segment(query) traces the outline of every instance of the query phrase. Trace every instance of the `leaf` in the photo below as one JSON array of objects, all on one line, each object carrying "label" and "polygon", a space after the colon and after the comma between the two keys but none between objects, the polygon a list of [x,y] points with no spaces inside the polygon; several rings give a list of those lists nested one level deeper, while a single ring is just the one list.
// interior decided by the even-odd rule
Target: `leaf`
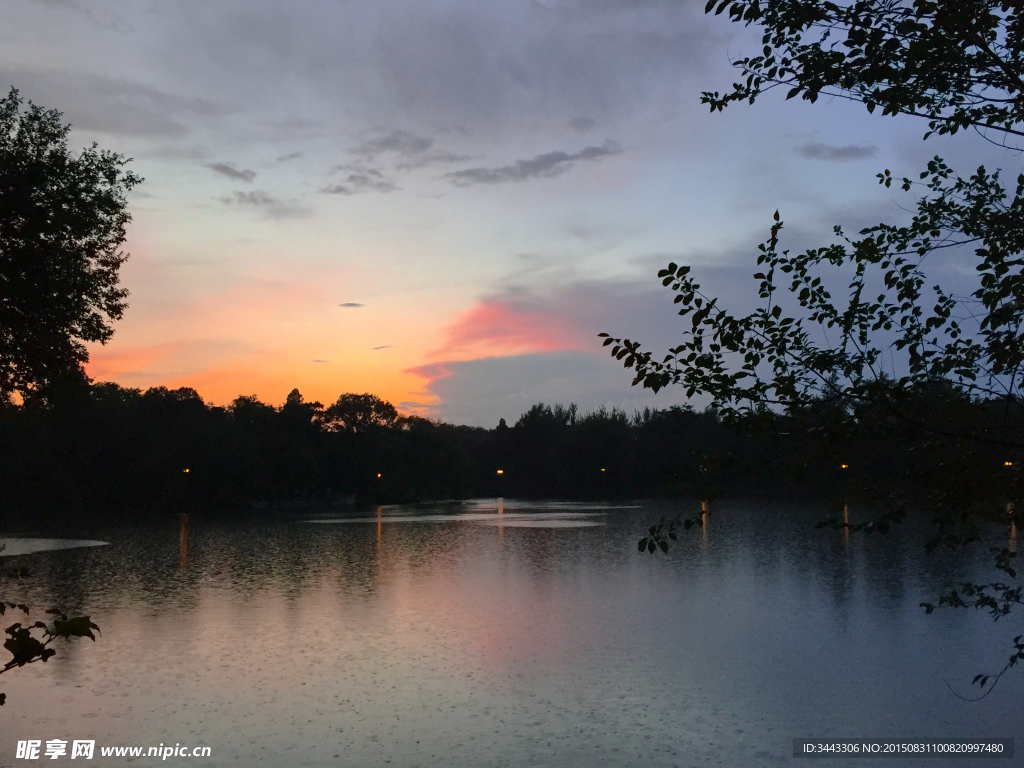
[{"label": "leaf", "polygon": [[81,616],[68,619],[56,619],[54,622],[53,635],[66,638],[75,637],[87,637],[95,641],[95,636],[91,630],[95,630],[99,631],[99,627],[91,621],[89,616]]},{"label": "leaf", "polygon": [[20,667],[40,659],[45,661],[55,652],[45,647],[36,637],[30,633],[29,629],[22,627],[18,623],[7,629],[8,638],[3,645],[13,656],[10,663]]}]

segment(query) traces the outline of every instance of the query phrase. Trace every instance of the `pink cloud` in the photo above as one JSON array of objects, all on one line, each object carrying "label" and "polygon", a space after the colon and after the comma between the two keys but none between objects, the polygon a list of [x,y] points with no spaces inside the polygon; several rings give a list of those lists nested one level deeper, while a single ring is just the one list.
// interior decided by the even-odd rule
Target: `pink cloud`
[{"label": "pink cloud", "polygon": [[453,374],[448,364],[444,363],[431,363],[405,370],[404,372],[426,379],[427,387],[437,381],[451,377]]},{"label": "pink cloud", "polygon": [[485,298],[460,316],[446,331],[446,340],[442,347],[429,353],[428,357],[450,360],[461,360],[578,349],[582,349],[592,342],[576,326],[575,318],[569,314],[514,298]]}]

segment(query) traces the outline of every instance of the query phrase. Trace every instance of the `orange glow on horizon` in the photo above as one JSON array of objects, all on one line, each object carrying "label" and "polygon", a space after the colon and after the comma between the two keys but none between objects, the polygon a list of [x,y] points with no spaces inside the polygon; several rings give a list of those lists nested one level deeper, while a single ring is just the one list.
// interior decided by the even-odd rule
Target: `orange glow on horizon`
[{"label": "orange glow on horizon", "polygon": [[175,389],[183,387],[194,389],[207,404],[226,406],[238,397],[254,395],[262,401],[276,406],[283,403],[289,392],[297,388],[307,402],[317,401],[329,406],[343,393],[371,393],[395,405],[404,413],[427,415],[433,399],[424,393],[422,377],[410,373],[360,365],[357,359],[339,371],[338,366],[320,366],[308,360],[285,360],[263,356],[234,361],[188,374],[165,377],[160,375],[161,363],[174,356],[180,344],[160,347],[124,350],[111,354],[104,350],[95,350],[85,372],[96,382],[110,381],[129,388],[146,389],[159,386]]},{"label": "orange glow on horizon", "polygon": [[412,303],[394,307],[391,297],[355,311],[338,308],[337,296],[346,296],[351,275],[335,271],[306,282],[296,275],[258,274],[193,295],[164,290],[173,281],[167,266],[140,256],[132,259],[137,303],[118,325],[110,344],[90,344],[86,374],[96,382],[110,381],[131,389],[192,387],[208,404],[226,406],[239,396],[253,396],[278,407],[293,389],[299,389],[307,402],[333,403],[341,394],[369,392],[397,406],[403,414],[428,415],[435,399],[424,390],[423,377],[403,370],[423,362],[422,350],[437,347],[444,317],[423,317],[423,308]]}]

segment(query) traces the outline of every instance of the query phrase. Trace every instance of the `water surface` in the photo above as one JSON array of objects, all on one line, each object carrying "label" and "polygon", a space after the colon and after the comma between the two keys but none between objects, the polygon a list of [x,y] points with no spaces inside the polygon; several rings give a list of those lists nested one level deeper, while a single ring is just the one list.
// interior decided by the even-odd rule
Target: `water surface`
[{"label": "water surface", "polygon": [[[967,694],[973,674],[1000,669],[1022,621],[1014,616],[996,626],[978,612],[924,614],[918,606],[951,579],[972,574],[977,565],[964,558],[929,557],[903,533],[872,540],[813,529],[823,510],[747,503],[715,509],[705,530],[690,530],[668,556],[639,555],[635,542],[670,506],[541,504],[492,501],[374,509],[282,520],[206,523],[180,518],[127,529],[99,529],[72,548],[16,554],[10,539],[3,565],[27,565],[31,578],[3,583],[4,598],[90,614],[103,636],[58,648],[57,658],[0,677],[9,704],[0,710],[0,765],[13,765],[17,739],[95,739],[103,745],[189,744],[211,746],[212,759],[167,761],[220,765],[329,766],[791,766],[793,737],[1013,737],[1024,733],[1022,679],[1013,673],[982,703],[963,703],[949,689]],[[897,765],[955,766],[956,761],[900,761]],[[1015,760],[971,760],[968,765],[1017,765]],[[96,764],[124,764],[126,758],[97,758]]]}]

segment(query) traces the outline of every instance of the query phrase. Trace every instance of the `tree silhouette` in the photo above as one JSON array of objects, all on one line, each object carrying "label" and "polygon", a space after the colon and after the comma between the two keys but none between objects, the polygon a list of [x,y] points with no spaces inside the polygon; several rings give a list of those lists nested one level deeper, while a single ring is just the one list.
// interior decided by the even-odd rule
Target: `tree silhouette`
[{"label": "tree silhouette", "polygon": [[[724,417],[796,429],[826,455],[879,441],[906,447],[899,462],[883,471],[864,471],[878,464],[835,459],[847,479],[837,484],[848,499],[883,505],[881,516],[864,522],[832,521],[828,524],[851,531],[883,532],[912,508],[930,511],[936,528],[926,547],[965,546],[988,540],[1001,579],[987,584],[961,583],[940,597],[938,605],[988,609],[996,619],[1024,603],[1024,589],[1016,584],[1015,552],[1007,543],[1020,524],[1024,487],[1019,474],[1024,406],[1024,173],[1007,189],[998,173],[981,168],[965,179],[937,156],[916,179],[878,173],[879,183],[919,194],[909,225],[877,224],[850,238],[837,226],[832,243],[794,255],[782,247],[783,220],[778,212],[756,259],[759,305],[749,314],[733,313],[701,288],[689,266],[672,263],[658,273],[686,319],[682,343],[657,358],[635,341],[604,336],[613,356],[634,372],[634,383],[654,389],[680,384],[689,396],[706,395]],[[870,111],[926,117],[931,134],[955,134],[968,127],[1001,146],[1024,133],[1024,37],[1018,4],[999,0],[859,0],[845,5],[825,0],[711,0],[705,9],[764,29],[762,54],[734,62],[745,77],[726,96],[706,91],[702,98],[715,112],[736,101],[752,102],[777,85],[813,103],[824,94],[859,101]],[[964,259],[972,249],[976,284],[969,297],[959,297],[928,281],[924,267],[948,252]],[[665,549],[674,525],[651,529],[647,550]],[[847,299],[836,301],[828,287],[837,279],[848,279]],[[979,675],[974,681],[989,691],[999,675]],[[1024,657],[1019,641],[1006,668]]]},{"label": "tree silhouette", "polygon": [[61,113],[30,104],[24,110],[17,90],[0,100],[0,398],[9,399],[14,392],[28,398],[44,391],[62,377],[78,374],[88,357],[85,342],[105,342],[112,336],[111,322],[123,316],[127,291],[118,285],[118,271],[128,256],[121,250],[128,221],[126,193],[142,179],[124,168],[128,161],[122,155],[98,149],[95,144],[74,156],[66,143],[70,126],[62,124]]},{"label": "tree silhouette", "polygon": [[377,427],[389,427],[394,425],[399,417],[397,408],[373,394],[342,394],[336,402],[327,408],[324,417],[325,423],[330,429],[338,431],[361,432]]}]

